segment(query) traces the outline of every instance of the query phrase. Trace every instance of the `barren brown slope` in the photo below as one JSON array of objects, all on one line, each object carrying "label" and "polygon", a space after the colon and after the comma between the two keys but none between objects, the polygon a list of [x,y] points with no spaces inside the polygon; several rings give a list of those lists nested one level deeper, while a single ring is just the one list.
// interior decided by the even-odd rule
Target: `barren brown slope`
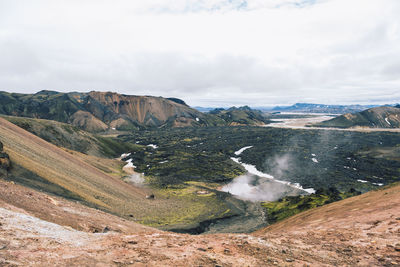
[{"label": "barren brown slope", "polygon": [[103,121],[104,121],[119,128],[119,123],[121,123],[121,119],[128,120],[126,123],[129,123],[129,120],[142,125],[151,126],[161,126],[170,120],[175,121],[175,120],[184,119],[188,120],[188,126],[197,119],[205,117],[205,115],[187,106],[165,98],[160,97],[124,95],[110,92],[97,92],[93,91],[88,94],[88,101],[86,106],[90,112]]},{"label": "barren brown slope", "polygon": [[77,154],[69,153],[55,146],[1,118],[0,119],[0,139],[3,143],[6,151],[9,155],[13,164],[19,165],[46,180],[70,191],[77,195],[87,204],[101,209],[127,218],[140,220],[143,218],[164,216],[174,214],[178,211],[189,208],[190,203],[181,203],[176,199],[170,199],[159,197],[154,200],[148,200],[144,197],[149,192],[142,188],[138,188],[124,182],[118,177],[108,175],[85,161],[86,159],[81,157]]},{"label": "barren brown slope", "polygon": [[[186,197],[159,189],[150,189],[143,187],[138,188],[123,181],[115,167],[121,164],[120,162],[90,157],[71,151],[61,149],[18,127],[0,118],[0,139],[4,144],[6,151],[10,156],[13,166],[9,179],[28,186],[68,198],[79,200],[85,204],[123,217],[127,219],[166,229],[172,229],[184,227],[196,227],[200,222],[225,215],[228,208],[223,201],[213,194],[206,197],[190,194]],[[145,199],[146,194],[155,193],[156,199]]]},{"label": "barren brown slope", "polygon": [[[191,266],[397,266],[400,261],[400,218],[399,209],[400,187],[397,186],[345,200],[303,213],[253,234],[218,234],[193,236],[157,231],[65,200],[58,197],[50,197],[42,193],[7,182],[0,182],[0,264],[6,266]],[[72,226],[83,231],[58,226],[49,222]],[[102,232],[107,227],[110,232],[93,234],[95,230]],[[39,220],[35,217],[44,218],[48,221]]]},{"label": "barren brown slope", "polygon": [[108,209],[113,209],[113,207],[118,201],[128,201],[132,198],[134,199],[143,198],[145,193],[138,189],[108,175],[59,148],[1,118],[0,121],[0,131],[1,141],[5,144],[6,152],[9,154],[12,161],[60,186],[78,194],[84,199],[89,202]]}]

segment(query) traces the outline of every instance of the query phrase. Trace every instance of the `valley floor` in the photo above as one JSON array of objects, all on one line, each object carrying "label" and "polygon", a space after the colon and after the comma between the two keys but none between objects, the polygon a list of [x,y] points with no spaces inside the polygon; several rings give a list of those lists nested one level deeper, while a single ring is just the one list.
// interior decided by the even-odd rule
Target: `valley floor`
[{"label": "valley floor", "polygon": [[165,232],[140,225],[135,223],[58,197],[52,196],[9,182],[0,181],[0,266],[7,266],[181,266],[328,266],[332,265],[349,266],[394,266],[400,264],[400,186],[398,185],[368,193],[304,212],[252,234],[211,234],[195,236]]}]

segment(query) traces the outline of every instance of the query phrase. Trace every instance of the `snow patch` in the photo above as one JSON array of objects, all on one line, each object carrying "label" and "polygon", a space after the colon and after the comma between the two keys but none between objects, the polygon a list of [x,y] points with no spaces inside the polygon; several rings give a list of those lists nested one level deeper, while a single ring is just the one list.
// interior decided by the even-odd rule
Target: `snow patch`
[{"label": "snow patch", "polygon": [[120,158],[122,159],[127,157],[131,155],[131,153],[124,153],[122,154],[121,154]]},{"label": "snow patch", "polygon": [[238,156],[239,155],[244,151],[253,147],[254,146],[247,146],[245,147],[244,147],[240,149],[239,150],[234,152],[234,154]]},{"label": "snow patch", "polygon": [[368,183],[368,181],[363,180],[359,179],[356,181],[363,183]]},{"label": "snow patch", "polygon": [[199,122],[199,118],[197,117],[196,116],[196,121]]},{"label": "snow patch", "polygon": [[123,168],[123,169],[126,168],[136,168],[135,164],[134,166],[132,162],[128,162],[128,164],[126,164]]},{"label": "snow patch", "polygon": [[157,149],[158,147],[158,146],[154,144],[150,144],[146,146],[151,147],[154,149]]},{"label": "snow patch", "polygon": [[[232,194],[248,200],[255,201],[269,201],[276,200],[275,198],[281,193],[283,189],[282,187],[278,189],[276,183],[302,190],[310,194],[316,193],[313,188],[308,188],[304,189],[301,185],[297,183],[293,184],[289,182],[276,179],[271,175],[257,170],[256,166],[249,164],[241,162],[239,158],[233,158],[232,156],[231,160],[243,166],[247,172],[254,176],[250,177],[246,175],[240,176],[234,179],[233,181],[222,188],[221,191],[228,192]],[[238,150],[239,154],[250,147],[244,147],[243,151]],[[264,179],[256,179],[253,177],[258,177]]]},{"label": "snow patch", "polygon": [[316,158],[312,158],[312,160],[314,163],[318,163],[318,160]]},{"label": "snow patch", "polygon": [[391,124],[388,120],[388,118],[385,118],[385,120],[390,126]]}]

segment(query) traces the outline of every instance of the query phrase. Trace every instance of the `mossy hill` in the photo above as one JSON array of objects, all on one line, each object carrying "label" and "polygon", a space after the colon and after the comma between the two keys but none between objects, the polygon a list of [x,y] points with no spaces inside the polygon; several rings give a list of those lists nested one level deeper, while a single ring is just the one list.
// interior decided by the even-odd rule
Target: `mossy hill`
[{"label": "mossy hill", "polygon": [[261,204],[266,210],[267,215],[269,223],[273,223],[277,222],[294,215],[307,210],[318,207],[350,197],[355,196],[362,193],[351,188],[348,192],[341,193],[335,188],[332,187],[327,189],[321,189],[317,190],[314,194],[306,195],[292,196],[288,196],[273,202],[264,202]]},{"label": "mossy hill", "polygon": [[260,125],[264,125],[270,122],[263,112],[251,108],[247,106],[241,107],[232,107],[228,109],[218,108],[210,111],[209,114],[215,115],[223,120],[230,126],[244,126],[248,125],[253,126]]},{"label": "mossy hill", "polygon": [[319,123],[314,125],[320,127],[329,127],[346,128],[357,127],[380,128],[400,128],[400,108],[398,107],[383,106],[369,109],[361,112],[355,113],[350,113],[339,116],[330,120]]},{"label": "mossy hill", "polygon": [[125,143],[115,137],[102,136],[90,133],[80,129],[78,127],[68,124],[50,120],[28,118],[24,117],[6,116],[2,115],[3,118],[53,144],[58,146],[90,155],[106,157],[116,157],[129,150],[135,150],[138,146],[134,144]]}]

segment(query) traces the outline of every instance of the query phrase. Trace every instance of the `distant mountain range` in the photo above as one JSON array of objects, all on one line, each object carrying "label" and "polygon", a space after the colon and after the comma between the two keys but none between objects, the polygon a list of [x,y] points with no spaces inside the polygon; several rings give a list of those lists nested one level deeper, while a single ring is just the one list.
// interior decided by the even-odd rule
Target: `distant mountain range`
[{"label": "distant mountain range", "polygon": [[339,116],[330,120],[324,121],[313,126],[326,127],[348,128],[355,127],[384,128],[400,128],[400,105],[393,106],[385,106],[372,108],[367,110],[352,114],[350,113]]},{"label": "distant mountain range", "polygon": [[328,105],[322,104],[302,103],[297,103],[291,106],[278,106],[270,110],[276,112],[293,112],[316,113],[327,113],[340,114],[357,112],[365,110],[369,108],[376,107],[376,105]]},{"label": "distant mountain range", "polygon": [[[268,112],[270,113],[279,112],[316,113],[322,113],[341,114],[357,112],[365,110],[369,108],[375,107],[378,105],[328,105],[324,104],[302,103],[297,103],[290,106],[286,106],[266,107],[262,106],[258,107],[253,107],[253,109],[259,110],[263,112]],[[204,107],[195,107],[198,111],[205,112],[210,112],[216,108]]]},{"label": "distant mountain range", "polygon": [[261,111],[254,111],[247,107],[230,110],[227,116],[225,112],[203,113],[190,107],[182,100],[177,98],[168,98],[149,96],[142,96],[126,95],[110,92],[98,92],[80,93],[76,92],[64,93],[44,90],[34,94],[24,94],[0,92],[0,114],[15,116],[53,120],[71,124],[89,132],[100,132],[112,129],[121,130],[130,130],[147,128],[202,126],[250,125],[263,124],[264,119]]}]

